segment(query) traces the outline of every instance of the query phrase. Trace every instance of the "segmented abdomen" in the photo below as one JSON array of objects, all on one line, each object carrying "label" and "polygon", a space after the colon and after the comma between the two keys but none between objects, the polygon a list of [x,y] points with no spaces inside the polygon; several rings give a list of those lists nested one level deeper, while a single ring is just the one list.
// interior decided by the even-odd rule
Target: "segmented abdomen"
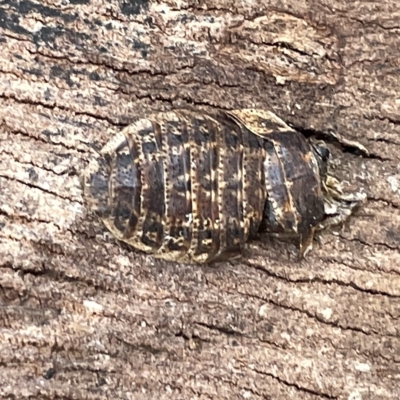
[{"label": "segmented abdomen", "polygon": [[249,236],[256,233],[261,223],[266,196],[264,170],[265,151],[262,139],[222,115],[212,116],[187,110],[155,114],[147,119],[142,119],[131,125],[122,132],[126,140],[120,138],[121,143],[114,142],[103,150],[110,158],[109,163],[112,167],[110,172],[108,214],[104,218],[105,224],[117,237],[136,248],[166,259],[202,262],[231,257],[240,253]]}]

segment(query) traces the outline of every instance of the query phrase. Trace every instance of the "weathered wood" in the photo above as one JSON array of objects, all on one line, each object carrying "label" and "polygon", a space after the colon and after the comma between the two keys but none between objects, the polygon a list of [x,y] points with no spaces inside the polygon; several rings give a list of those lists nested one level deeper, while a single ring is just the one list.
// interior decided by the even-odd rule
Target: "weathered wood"
[{"label": "weathered wood", "polygon": [[[400,397],[400,99],[399,61],[400,57],[399,2],[347,2],[343,0],[308,3],[294,0],[253,2],[213,1],[123,1],[73,0],[66,2],[15,0],[0,4],[0,389],[0,397],[47,399],[63,398],[286,399],[392,399]],[[136,117],[151,111],[167,110],[187,103],[203,108],[239,108],[252,106],[271,110],[300,130],[321,133],[331,129],[364,144],[372,152],[369,158],[331,147],[338,158],[335,173],[368,192],[368,203],[343,229],[325,235],[305,261],[295,263],[296,246],[266,238],[251,244],[247,255],[241,262],[205,267],[160,262],[131,250],[112,239],[96,218],[86,213],[78,176],[92,155],[91,143],[99,147]]]}]

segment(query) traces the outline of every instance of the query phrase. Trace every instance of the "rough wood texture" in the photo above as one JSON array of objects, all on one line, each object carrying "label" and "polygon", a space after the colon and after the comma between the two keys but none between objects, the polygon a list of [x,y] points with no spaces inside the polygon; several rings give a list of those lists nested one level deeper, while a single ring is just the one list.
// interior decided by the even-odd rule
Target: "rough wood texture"
[{"label": "rough wood texture", "polygon": [[[65,2],[17,0],[0,2],[0,311],[0,394],[1,398],[70,399],[291,399],[400,399],[400,97],[400,6],[397,0],[371,2],[274,0],[261,2],[223,0],[141,1],[70,0]],[[270,109],[299,129],[325,133],[329,128],[363,143],[372,151],[369,158],[337,150],[336,173],[368,193],[368,204],[343,230],[323,236],[323,242],[302,263],[294,263],[295,246],[266,238],[252,245],[242,262],[206,267],[160,263],[116,243],[94,217],[85,214],[78,175],[91,156],[90,143],[102,144],[137,116],[149,111],[164,110],[188,103],[201,107],[239,108],[251,106]]]}]

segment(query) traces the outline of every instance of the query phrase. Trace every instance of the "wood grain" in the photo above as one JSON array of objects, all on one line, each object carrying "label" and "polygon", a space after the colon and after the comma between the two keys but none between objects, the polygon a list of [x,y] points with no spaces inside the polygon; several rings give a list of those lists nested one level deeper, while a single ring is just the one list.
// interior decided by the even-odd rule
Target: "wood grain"
[{"label": "wood grain", "polygon": [[[65,2],[22,0],[0,3],[0,394],[1,398],[70,399],[393,399],[400,398],[400,83],[399,76],[400,45],[399,2],[293,1],[130,1],[72,0]],[[266,238],[251,244],[245,259],[233,264],[224,263],[211,267],[157,262],[114,241],[95,217],[86,212],[78,177],[96,149],[137,117],[149,112],[168,110],[187,104],[206,109],[267,108],[301,131],[322,134],[331,129],[351,139],[357,139],[371,151],[371,157],[361,157],[348,149],[331,148],[337,160],[334,173],[369,195],[367,205],[340,231],[324,234],[312,252],[302,263],[295,263],[295,245]]]}]

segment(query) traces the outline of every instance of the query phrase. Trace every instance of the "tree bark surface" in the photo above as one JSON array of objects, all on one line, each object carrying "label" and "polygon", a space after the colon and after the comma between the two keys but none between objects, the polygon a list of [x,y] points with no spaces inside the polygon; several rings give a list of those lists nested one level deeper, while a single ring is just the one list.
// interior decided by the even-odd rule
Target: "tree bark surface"
[{"label": "tree bark surface", "polygon": [[[276,0],[265,1],[201,0],[134,1],[76,0],[2,0],[0,6],[0,397],[8,399],[383,399],[400,399],[400,5],[397,0],[368,2]],[[325,234],[303,262],[295,262],[296,248],[292,243],[263,237],[249,244],[247,254],[239,261],[212,266],[182,265],[157,261],[116,242],[84,205],[78,176],[93,155],[92,145],[100,146],[137,117],[187,104],[200,108],[260,108],[271,110],[302,132],[322,134],[332,130],[365,145],[372,154],[363,157],[350,149],[332,145],[335,174],[344,180],[346,190],[364,189],[368,196],[366,204],[344,227]]]}]

